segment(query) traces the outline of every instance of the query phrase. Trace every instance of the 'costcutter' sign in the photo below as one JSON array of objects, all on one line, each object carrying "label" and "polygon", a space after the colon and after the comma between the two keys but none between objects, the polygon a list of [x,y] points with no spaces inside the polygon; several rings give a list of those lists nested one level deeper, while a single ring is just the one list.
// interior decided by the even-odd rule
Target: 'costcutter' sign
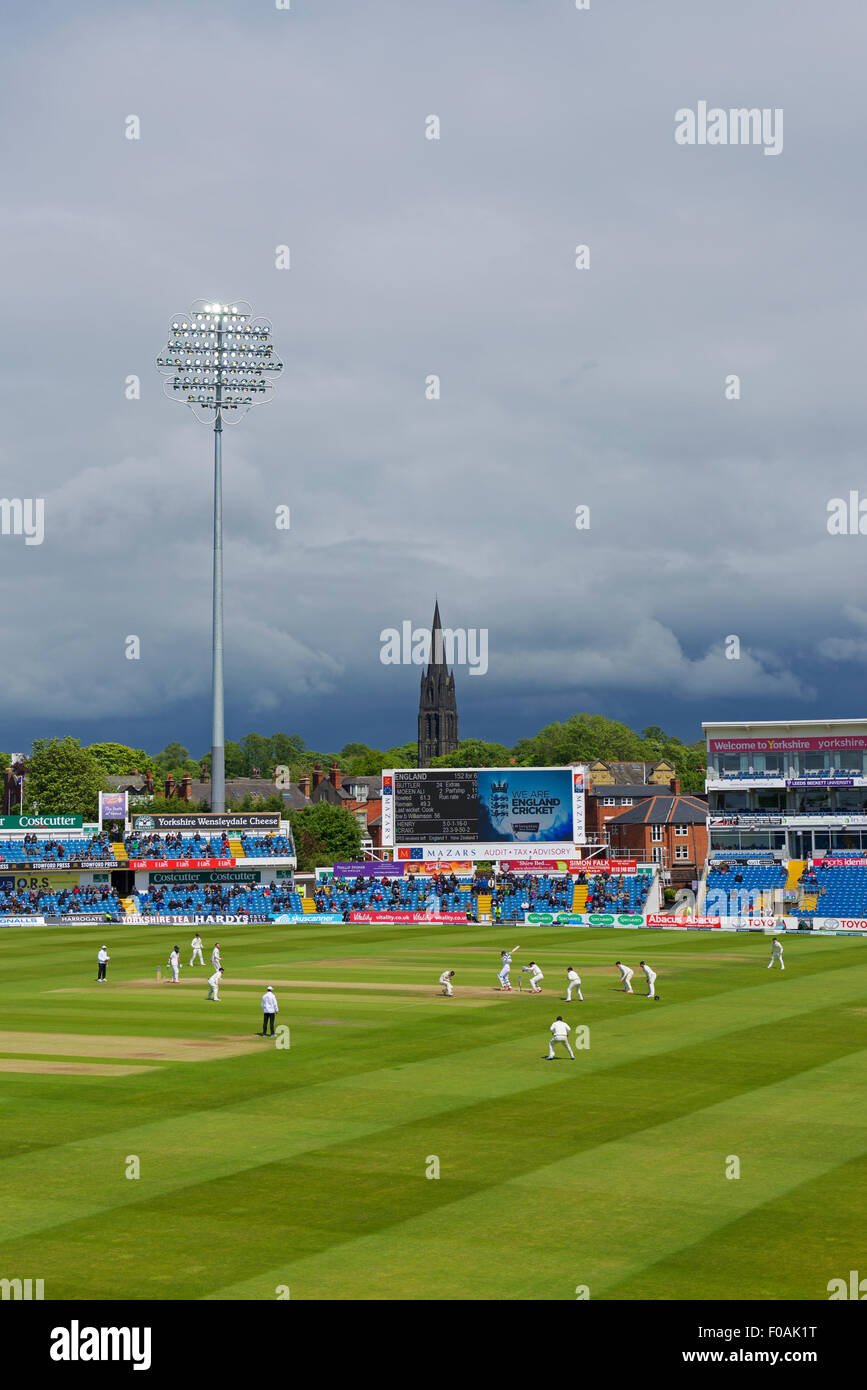
[{"label": "'costcutter' sign", "polygon": [[36,815],[10,815],[0,816],[0,829],[17,830],[51,829],[56,830],[82,829],[84,818],[80,815]]}]

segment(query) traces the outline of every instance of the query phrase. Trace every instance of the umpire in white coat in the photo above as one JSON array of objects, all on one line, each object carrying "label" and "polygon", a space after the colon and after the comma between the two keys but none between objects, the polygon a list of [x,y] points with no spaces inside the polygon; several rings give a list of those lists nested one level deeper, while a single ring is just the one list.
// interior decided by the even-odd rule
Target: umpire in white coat
[{"label": "umpire in white coat", "polygon": [[262,1036],[268,1035],[270,1027],[270,1035],[274,1037],[275,1023],[275,1017],[279,1010],[278,1002],[271,986],[269,985],[261,1000],[263,1015],[263,1023]]}]

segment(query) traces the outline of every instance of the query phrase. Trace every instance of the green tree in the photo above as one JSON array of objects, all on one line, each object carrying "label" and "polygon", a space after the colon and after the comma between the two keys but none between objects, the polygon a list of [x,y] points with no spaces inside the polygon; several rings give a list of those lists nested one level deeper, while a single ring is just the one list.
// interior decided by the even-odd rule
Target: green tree
[{"label": "green tree", "polygon": [[241,742],[241,748],[244,764],[244,772],[240,775],[254,776],[254,768],[259,768],[259,775],[266,777],[269,776],[271,765],[271,740],[259,734],[249,733]]},{"label": "green tree", "polygon": [[295,840],[299,871],[307,872],[317,867],[324,867],[358,858],[360,852],[362,831],[354,816],[345,807],[322,801],[312,806],[288,812]]},{"label": "green tree", "polygon": [[418,764],[418,757],[417,742],[408,742],[408,743],[386,750],[383,756],[382,766],[375,770],[380,773],[383,768],[415,768]]},{"label": "green tree", "polygon": [[120,743],[109,742],[91,744],[85,750],[93,757],[105,773],[121,775],[137,771],[142,773],[154,769],[155,764],[152,756],[142,749],[133,749]]},{"label": "green tree", "polygon": [[274,733],[269,740],[269,766],[272,771],[278,765],[287,766],[291,768],[299,764],[306,747],[305,741],[297,735],[287,735],[283,733]]},{"label": "green tree", "polygon": [[512,754],[503,744],[487,742],[479,739],[460,740],[458,749],[451,753],[433,759],[430,766],[437,767],[468,768],[509,766]]},{"label": "green tree", "polygon": [[169,766],[185,762],[189,759],[190,755],[187,749],[177,741],[171,741],[161,753],[157,755],[157,760]]},{"label": "green tree", "polygon": [[176,740],[168,744],[165,749],[153,759],[153,769],[156,776],[164,778],[171,772],[177,783],[187,774],[198,779],[200,772],[200,760],[194,759],[186,748]]},{"label": "green tree", "polygon": [[236,741],[226,740],[224,747],[224,771],[226,778],[235,778],[249,775],[242,747]]},{"label": "green tree", "polygon": [[108,790],[102,768],[86,749],[82,749],[78,739],[66,736],[62,738],[40,739],[34,740],[25,787],[25,809],[28,813],[55,814],[81,814],[87,821],[97,818],[99,791]]},{"label": "green tree", "polygon": [[210,810],[210,802],[206,799],[198,800],[192,798],[188,803],[174,798],[168,800],[161,794],[157,794],[152,799],[130,800],[130,815],[144,814],[149,815],[200,812],[205,813]]}]

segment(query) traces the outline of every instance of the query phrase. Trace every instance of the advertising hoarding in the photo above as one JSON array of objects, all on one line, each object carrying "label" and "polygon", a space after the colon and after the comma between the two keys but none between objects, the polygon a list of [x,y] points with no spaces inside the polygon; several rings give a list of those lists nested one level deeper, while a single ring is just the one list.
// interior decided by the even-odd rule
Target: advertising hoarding
[{"label": "advertising hoarding", "polygon": [[466,923],[466,913],[448,912],[426,913],[422,911],[417,912],[396,910],[368,911],[361,910],[350,912],[350,921],[354,923],[418,923],[429,922]]},{"label": "advertising hoarding", "polygon": [[0,871],[9,869],[26,871],[47,870],[90,870],[94,869],[109,870],[127,866],[118,864],[113,857],[98,859],[81,859],[69,860],[65,859],[23,860],[0,858]]},{"label": "advertising hoarding", "polygon": [[395,877],[404,875],[404,862],[395,863],[391,861],[352,861],[341,863],[335,863],[333,867],[333,875],[339,877]]},{"label": "advertising hoarding", "polygon": [[128,792],[99,792],[99,822],[100,830],[106,821],[126,821],[128,808]]},{"label": "advertising hoarding", "polygon": [[[477,859],[503,858],[502,846],[513,847],[513,857],[526,857],[526,847],[543,845],[548,855],[567,857],[577,843],[584,843],[584,770],[580,768],[509,768],[491,769],[421,769],[387,770],[383,772],[383,844],[413,849],[437,847],[462,850],[447,857],[463,859],[470,847]],[[427,853],[398,855],[394,858],[428,858]]]},{"label": "advertising hoarding", "polygon": [[119,867],[125,867],[135,871],[145,870],[149,871],[164,869],[170,866],[180,870],[191,869],[230,869],[235,867],[236,863],[234,858],[227,859],[130,859],[126,865],[120,863]]},{"label": "advertising hoarding", "polygon": [[80,830],[83,826],[83,815],[52,815],[26,814],[24,815],[0,815],[0,830],[24,830],[28,831],[49,830],[59,831]]},{"label": "advertising hoarding", "polygon": [[164,833],[168,831],[196,831],[213,833],[219,831],[249,832],[264,833],[279,831],[281,816],[280,811],[268,812],[180,813],[132,814],[132,833]]},{"label": "advertising hoarding", "polygon": [[857,735],[786,737],[776,737],[768,739],[733,738],[709,739],[709,748],[711,752],[724,753],[823,751],[858,751],[867,750],[867,734]]}]

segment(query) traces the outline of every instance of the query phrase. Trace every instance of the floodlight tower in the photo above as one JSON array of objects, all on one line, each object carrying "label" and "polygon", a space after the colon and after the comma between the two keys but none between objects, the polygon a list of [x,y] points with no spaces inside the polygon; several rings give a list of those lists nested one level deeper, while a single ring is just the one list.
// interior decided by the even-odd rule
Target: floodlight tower
[{"label": "floodlight tower", "polygon": [[225,812],[225,784],[223,666],[222,458],[221,453],[223,422],[236,423],[250,407],[272,397],[275,381],[284,365],[275,355],[271,339],[271,322],[253,317],[249,304],[196,301],[189,313],[172,317],[167,347],[155,362],[164,376],[164,394],[189,405],[198,419],[209,424],[213,416],[214,447],[213,612],[211,811]]}]

